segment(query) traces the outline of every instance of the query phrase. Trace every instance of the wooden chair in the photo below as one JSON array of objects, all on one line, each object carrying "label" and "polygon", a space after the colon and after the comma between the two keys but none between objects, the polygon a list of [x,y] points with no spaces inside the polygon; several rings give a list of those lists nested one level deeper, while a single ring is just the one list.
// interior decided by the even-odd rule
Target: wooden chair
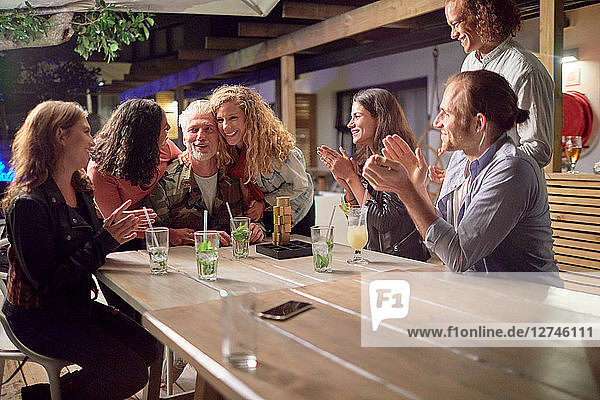
[{"label": "wooden chair", "polygon": [[[56,359],[44,356],[33,351],[26,347],[14,334],[4,314],[0,310],[0,322],[3,329],[0,330],[0,366],[0,392],[1,390],[2,379],[4,370],[5,360],[16,360],[21,361],[26,358],[31,361],[40,364],[46,371],[49,381],[52,400],[61,400],[60,377],[61,368],[73,364],[67,361]],[[6,273],[0,273],[0,289],[4,303],[7,291],[5,281],[6,277]],[[0,240],[0,248],[9,244],[7,238]]]}]

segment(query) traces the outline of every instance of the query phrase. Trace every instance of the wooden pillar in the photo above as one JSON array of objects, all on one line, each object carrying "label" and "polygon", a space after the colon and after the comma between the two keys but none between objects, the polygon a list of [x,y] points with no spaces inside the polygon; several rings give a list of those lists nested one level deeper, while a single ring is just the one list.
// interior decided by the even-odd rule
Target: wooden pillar
[{"label": "wooden pillar", "polygon": [[563,48],[564,6],[563,0],[540,0],[540,53],[541,59],[554,81],[554,124],[553,153],[551,163],[545,168],[547,172],[561,172],[562,139],[562,70],[561,59]]},{"label": "wooden pillar", "polygon": [[286,55],[281,57],[281,118],[284,125],[289,132],[295,135],[296,128],[295,105],[295,70],[294,55]]},{"label": "wooden pillar", "polygon": [[185,148],[183,141],[183,136],[181,128],[179,125],[179,116],[184,110],[184,99],[185,101],[184,92],[184,86],[180,86],[176,88],[175,97],[177,104],[177,125],[178,135],[176,140],[176,144],[182,149]]}]

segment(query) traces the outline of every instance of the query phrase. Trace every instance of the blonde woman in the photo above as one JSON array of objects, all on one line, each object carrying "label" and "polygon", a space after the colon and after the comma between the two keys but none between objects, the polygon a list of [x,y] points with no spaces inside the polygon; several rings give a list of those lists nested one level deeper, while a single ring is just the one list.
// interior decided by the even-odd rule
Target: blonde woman
[{"label": "blonde woman", "polygon": [[[210,98],[211,106],[216,116],[218,128],[228,145],[224,161],[231,164],[230,174],[237,175],[247,184],[247,192],[249,197],[247,215],[253,220],[260,220],[267,205],[274,206],[278,196],[289,196],[292,210],[292,222],[293,232],[308,235],[310,226],[314,225],[313,188],[312,179],[306,170],[306,164],[302,151],[295,146],[295,137],[287,131],[268,105],[257,92],[246,87],[225,85],[215,90]],[[264,196],[264,200],[260,200],[260,194],[253,193],[252,184],[256,184]],[[265,217],[264,223],[273,222]]]}]

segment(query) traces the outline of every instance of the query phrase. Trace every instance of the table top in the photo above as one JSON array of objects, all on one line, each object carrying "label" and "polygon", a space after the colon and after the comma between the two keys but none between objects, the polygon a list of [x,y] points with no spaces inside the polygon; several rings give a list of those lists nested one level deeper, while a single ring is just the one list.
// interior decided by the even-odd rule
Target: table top
[{"label": "table top", "polygon": [[[184,356],[203,378],[227,398],[284,398],[288,399],[329,398],[483,398],[600,398],[600,353],[597,347],[449,347],[434,339],[424,347],[361,347],[361,332],[372,323],[366,291],[371,281],[408,275],[411,291],[411,320],[384,320],[385,329],[395,331],[437,320],[491,323],[502,321],[527,322],[536,317],[549,317],[561,321],[582,321],[600,323],[600,297],[536,284],[443,273],[443,267],[368,251],[363,252],[371,262],[368,266],[356,268],[344,263],[354,252],[349,247],[335,244],[333,263],[334,273],[315,273],[311,257],[278,261],[257,253],[251,245],[249,259],[238,261],[232,258],[230,248],[220,249],[217,281],[205,285],[193,279],[196,275],[193,247],[171,248],[169,255],[171,270],[167,276],[150,276],[146,251],[110,254],[105,266],[99,270],[99,278],[143,314],[143,324],[157,338]],[[258,320],[258,367],[254,374],[232,368],[223,363],[221,352],[222,337],[220,289],[248,288],[257,289],[257,310],[265,310],[288,300],[309,301],[316,307],[286,321]]]}]

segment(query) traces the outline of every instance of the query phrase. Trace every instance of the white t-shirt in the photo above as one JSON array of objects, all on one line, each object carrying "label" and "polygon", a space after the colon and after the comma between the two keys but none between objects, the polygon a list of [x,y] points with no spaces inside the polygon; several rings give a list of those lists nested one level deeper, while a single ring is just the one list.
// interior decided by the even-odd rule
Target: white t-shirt
[{"label": "white t-shirt", "polygon": [[207,207],[208,213],[212,215],[212,210],[213,206],[217,193],[217,178],[218,172],[208,177],[201,177],[193,173],[194,177],[197,184],[202,194],[202,198]]}]

